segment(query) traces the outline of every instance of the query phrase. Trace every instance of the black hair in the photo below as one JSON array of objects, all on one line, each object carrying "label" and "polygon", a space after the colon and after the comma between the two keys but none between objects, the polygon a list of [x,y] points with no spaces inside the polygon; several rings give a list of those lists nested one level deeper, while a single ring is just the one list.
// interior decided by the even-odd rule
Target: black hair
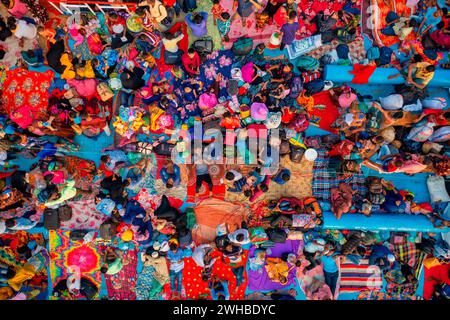
[{"label": "black hair", "polygon": [[294,19],[298,16],[297,15],[296,11],[292,10],[293,11],[290,11],[288,15],[289,19]]},{"label": "black hair", "polygon": [[434,72],[436,69],[437,68],[433,65],[428,65],[426,68],[427,71],[430,72]]},{"label": "black hair", "polygon": [[249,197],[253,196],[252,195],[252,191],[249,189],[244,191],[244,196]]},{"label": "black hair", "polygon": [[195,52],[194,47],[193,49],[192,47],[188,49],[188,53],[190,54],[194,54]]},{"label": "black hair", "polygon": [[448,14],[448,9],[445,7],[441,9],[443,14],[446,15]]},{"label": "black hair", "polygon": [[9,219],[5,220],[5,225],[7,228],[11,228],[15,226],[15,220],[13,219]]},{"label": "black hair", "polygon": [[392,118],[397,119],[401,119],[404,115],[403,111],[399,111],[395,112],[392,116]]},{"label": "black hair", "polygon": [[290,180],[290,175],[286,173],[284,173],[281,175],[281,179],[286,182]]},{"label": "black hair", "polygon": [[421,62],[423,61],[423,57],[419,54],[415,54],[412,58],[414,62]]},{"label": "black hair", "polygon": [[220,292],[217,296],[217,300],[226,300],[224,295],[221,293]]},{"label": "black hair", "polygon": [[104,162],[108,161],[108,157],[110,156],[106,155],[102,155],[100,158],[101,161]]},{"label": "black hair", "polygon": [[240,233],[236,236],[236,239],[237,241],[242,242],[244,239],[244,234]]},{"label": "black hair", "polygon": [[228,180],[232,180],[236,177],[235,176],[232,172],[228,171],[227,173],[226,171],[225,178]]},{"label": "black hair", "polygon": [[108,267],[104,266],[103,265],[100,269],[101,273],[105,274],[108,270]]},{"label": "black hair", "polygon": [[259,188],[263,193],[264,191],[264,193],[268,191],[269,189],[267,185],[268,184],[261,184]]},{"label": "black hair", "polygon": [[173,186],[173,183],[171,183],[167,182],[166,184],[166,188],[170,189],[173,188],[174,184]]},{"label": "black hair", "polygon": [[295,263],[296,268],[297,267],[300,267],[302,262],[300,261],[302,260],[297,260]]},{"label": "black hair", "polygon": [[2,49],[0,49],[0,59],[1,61],[4,57],[6,53],[6,51]]},{"label": "black hair", "polygon": [[435,26],[439,29],[443,29],[445,25],[446,24],[442,21],[441,21]]},{"label": "black hair", "polygon": [[11,17],[8,17],[7,22],[7,27],[10,29],[15,29],[16,27],[16,20],[13,16],[9,16]]},{"label": "black hair", "polygon": [[193,18],[193,22],[197,24],[198,24],[202,23],[203,19],[203,17],[199,14],[195,14]]},{"label": "black hair", "polygon": [[177,244],[172,242],[169,247],[171,251],[178,249],[178,245]]},{"label": "black hair", "polygon": [[220,4],[220,0],[212,0],[212,3],[215,4]]},{"label": "black hair", "polygon": [[230,19],[230,14],[227,12],[222,12],[221,15],[222,18],[226,20]]}]

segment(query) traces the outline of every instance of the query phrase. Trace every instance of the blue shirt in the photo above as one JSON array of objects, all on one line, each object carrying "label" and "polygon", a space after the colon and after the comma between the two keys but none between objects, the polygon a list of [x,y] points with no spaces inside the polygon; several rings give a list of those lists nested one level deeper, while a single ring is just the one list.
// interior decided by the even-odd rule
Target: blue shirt
[{"label": "blue shirt", "polygon": [[330,273],[334,273],[338,271],[338,267],[335,261],[332,256],[328,256],[324,255],[321,259],[323,266],[323,270],[326,272]]}]

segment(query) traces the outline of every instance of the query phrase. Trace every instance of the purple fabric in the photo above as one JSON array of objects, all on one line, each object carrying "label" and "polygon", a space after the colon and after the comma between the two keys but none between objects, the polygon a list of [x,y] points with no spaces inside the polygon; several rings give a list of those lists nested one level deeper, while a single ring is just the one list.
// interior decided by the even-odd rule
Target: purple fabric
[{"label": "purple fabric", "polygon": [[[281,285],[280,283],[272,282],[269,278],[265,269],[264,268],[257,271],[247,270],[248,280],[248,290],[259,290],[268,291],[286,288],[287,287],[295,283],[295,274],[296,276],[295,268],[290,271],[288,277],[288,283],[285,285]],[[288,240],[284,243],[278,243],[273,247],[268,249],[270,250],[270,254],[268,251],[267,257],[281,257],[285,253],[292,253],[296,254],[301,244],[301,240]],[[256,247],[252,246],[249,251],[249,257],[253,257]]]},{"label": "purple fabric", "polygon": [[297,22],[293,22],[295,23],[287,23],[283,25],[281,31],[283,32],[282,43],[289,45],[293,43],[295,39],[295,35],[296,33],[299,29],[299,23]]}]

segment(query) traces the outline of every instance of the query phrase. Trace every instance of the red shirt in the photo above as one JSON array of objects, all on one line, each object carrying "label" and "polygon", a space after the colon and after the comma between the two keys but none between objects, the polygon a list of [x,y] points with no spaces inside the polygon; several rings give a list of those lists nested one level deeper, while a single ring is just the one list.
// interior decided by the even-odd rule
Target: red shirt
[{"label": "red shirt", "polygon": [[198,70],[200,65],[200,58],[197,52],[195,52],[193,57],[191,59],[188,54],[189,53],[185,53],[182,57],[182,61],[183,65],[187,72],[191,74],[195,74],[196,72],[194,69]]}]

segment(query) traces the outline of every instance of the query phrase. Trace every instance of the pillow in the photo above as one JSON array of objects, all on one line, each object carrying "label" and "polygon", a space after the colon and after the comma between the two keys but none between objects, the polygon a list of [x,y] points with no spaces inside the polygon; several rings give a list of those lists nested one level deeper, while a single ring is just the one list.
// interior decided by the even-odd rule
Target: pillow
[{"label": "pillow", "polygon": [[435,109],[443,109],[447,106],[447,102],[445,98],[439,97],[435,97],[433,98],[427,98],[422,101],[422,104],[424,108]]},{"label": "pillow", "polygon": [[403,96],[399,94],[392,94],[388,96],[383,98],[381,96],[380,99],[381,105],[383,109],[388,110],[397,110],[402,108],[403,106]]}]

